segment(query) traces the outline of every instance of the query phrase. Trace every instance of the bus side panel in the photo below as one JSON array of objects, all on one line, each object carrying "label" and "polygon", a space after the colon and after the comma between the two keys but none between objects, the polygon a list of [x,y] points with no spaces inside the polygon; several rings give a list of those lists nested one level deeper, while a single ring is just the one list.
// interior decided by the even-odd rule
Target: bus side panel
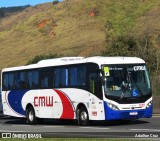
[{"label": "bus side panel", "polygon": [[31,90],[27,93],[24,96],[22,100],[24,110],[29,102],[30,103],[33,105],[33,106],[35,110],[36,117],[41,118],[60,118],[62,113],[62,105],[60,101],[60,99],[56,92],[52,89],[44,89],[42,90]]},{"label": "bus side panel", "polygon": [[87,91],[81,89],[67,88],[65,89],[60,89],[61,91],[67,95],[73,105],[75,113],[76,113],[76,110],[79,103],[83,103],[87,109],[88,111],[89,116],[89,120],[105,120],[105,118],[104,105],[103,100],[101,100],[91,93]]},{"label": "bus side panel", "polygon": [[13,116],[18,117],[25,117],[26,115],[26,108],[28,104],[31,104],[34,108],[37,117],[42,118],[46,118],[67,119],[76,119],[76,110],[79,103],[83,103],[86,107],[88,111],[90,120],[104,120],[105,118],[103,101],[99,99],[95,96],[87,91],[81,89],[69,88],[65,88],[63,89],[53,89],[33,90],[14,90],[2,93],[2,97],[4,112],[4,114]]},{"label": "bus side panel", "polygon": [[[19,108],[21,107],[17,104],[20,104],[18,103],[20,99],[16,96],[16,92],[14,91],[2,91],[2,100],[3,110],[3,114],[6,115],[17,117],[25,117],[25,113],[22,108]],[[21,104],[21,101],[20,103]]]},{"label": "bus side panel", "polygon": [[103,100],[98,99],[98,98],[93,95],[90,97],[92,97],[90,102],[89,103],[90,107],[89,105],[89,119],[92,120],[105,120],[105,117],[104,104]]}]

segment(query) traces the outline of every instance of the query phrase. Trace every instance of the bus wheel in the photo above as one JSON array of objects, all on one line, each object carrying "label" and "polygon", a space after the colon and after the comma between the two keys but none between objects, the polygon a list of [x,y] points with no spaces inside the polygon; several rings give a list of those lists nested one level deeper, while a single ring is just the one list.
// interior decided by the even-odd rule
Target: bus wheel
[{"label": "bus wheel", "polygon": [[29,124],[33,124],[31,125],[36,124],[36,119],[35,112],[33,108],[34,107],[29,107],[27,110],[27,123]]},{"label": "bus wheel", "polygon": [[89,118],[88,113],[85,107],[81,107],[79,110],[79,124],[83,126],[85,126],[89,125]]}]

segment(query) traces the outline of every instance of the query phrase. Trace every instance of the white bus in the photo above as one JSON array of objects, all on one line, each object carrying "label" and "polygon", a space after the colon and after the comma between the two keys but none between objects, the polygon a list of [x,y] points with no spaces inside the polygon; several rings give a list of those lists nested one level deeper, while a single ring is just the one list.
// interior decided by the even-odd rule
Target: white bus
[{"label": "white bus", "polygon": [[127,119],[150,118],[152,115],[152,94],[149,76],[144,60],[134,57],[103,57],[98,56],[94,57],[85,58],[81,57],[68,57],[44,60],[40,61],[36,64],[24,66],[3,69],[1,74],[3,111],[4,115],[8,115],[16,117],[26,117],[27,123],[34,124],[47,118],[54,119],[76,119],[80,125],[89,125],[90,121],[95,120],[120,120]]}]

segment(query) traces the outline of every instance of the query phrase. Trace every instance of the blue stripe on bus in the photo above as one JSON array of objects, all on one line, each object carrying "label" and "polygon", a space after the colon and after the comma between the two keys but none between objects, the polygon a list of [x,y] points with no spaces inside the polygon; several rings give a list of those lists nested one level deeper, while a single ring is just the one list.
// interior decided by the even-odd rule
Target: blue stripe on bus
[{"label": "blue stripe on bus", "polygon": [[[104,102],[105,116],[105,120],[113,120],[128,119],[133,119],[144,118],[148,118],[152,117],[152,110],[153,106],[149,106],[151,107],[146,109],[140,110],[117,110],[117,111],[110,108],[107,104],[107,102]],[[130,112],[136,112],[139,114],[135,115],[130,115]]]},{"label": "blue stripe on bus", "polygon": [[26,115],[26,112],[23,110],[22,105],[22,98],[24,95],[28,90],[13,90],[9,92],[8,96],[8,100],[9,104],[13,110],[19,114],[24,115]]}]

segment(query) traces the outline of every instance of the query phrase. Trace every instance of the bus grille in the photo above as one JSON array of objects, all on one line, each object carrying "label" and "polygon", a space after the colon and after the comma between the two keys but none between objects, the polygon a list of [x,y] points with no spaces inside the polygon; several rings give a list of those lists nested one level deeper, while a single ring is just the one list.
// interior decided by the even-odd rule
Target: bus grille
[{"label": "bus grille", "polygon": [[136,115],[130,115],[130,112],[123,112],[120,114],[121,118],[139,118],[144,116],[145,112],[146,111],[138,111],[138,114]]}]

